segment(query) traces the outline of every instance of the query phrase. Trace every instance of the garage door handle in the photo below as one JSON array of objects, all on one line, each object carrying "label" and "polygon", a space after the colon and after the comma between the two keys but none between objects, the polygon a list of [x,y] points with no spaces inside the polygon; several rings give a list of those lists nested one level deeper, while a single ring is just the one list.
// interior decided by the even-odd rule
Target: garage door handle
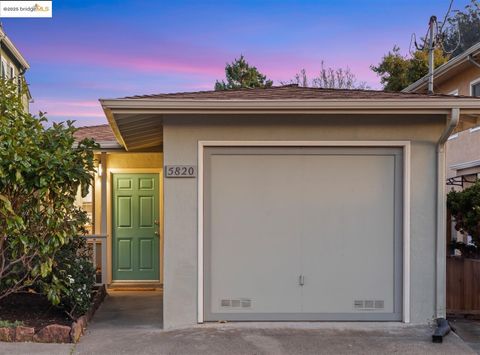
[{"label": "garage door handle", "polygon": [[304,275],[299,275],[299,285],[302,286],[304,285],[304,280],[305,282]]}]

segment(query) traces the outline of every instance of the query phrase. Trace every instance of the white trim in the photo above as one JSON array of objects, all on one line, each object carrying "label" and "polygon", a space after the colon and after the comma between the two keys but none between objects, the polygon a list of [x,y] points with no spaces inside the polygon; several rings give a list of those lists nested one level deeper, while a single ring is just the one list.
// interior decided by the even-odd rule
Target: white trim
[{"label": "white trim", "polygon": [[469,83],[469,95],[472,96],[473,96],[473,85],[479,84],[480,82],[480,77],[479,77],[475,79]]},{"label": "white trim", "polygon": [[410,141],[198,141],[198,175],[197,198],[198,217],[197,244],[197,266],[198,270],[197,283],[197,319],[198,323],[204,323],[204,238],[203,231],[204,225],[203,221],[204,213],[203,199],[204,199],[203,187],[204,164],[203,159],[205,147],[224,146],[243,146],[247,147],[256,146],[298,146],[355,147],[399,147],[403,148],[403,179],[404,183],[403,190],[403,323],[410,323],[410,202],[411,156]]},{"label": "white trim", "polygon": [[470,161],[456,164],[450,165],[450,169],[456,170],[458,170],[456,171],[480,166],[480,160],[473,160],[475,161]]},{"label": "white trim", "polygon": [[458,96],[459,94],[459,90],[458,88],[451,91],[452,92],[447,93],[447,95]]}]

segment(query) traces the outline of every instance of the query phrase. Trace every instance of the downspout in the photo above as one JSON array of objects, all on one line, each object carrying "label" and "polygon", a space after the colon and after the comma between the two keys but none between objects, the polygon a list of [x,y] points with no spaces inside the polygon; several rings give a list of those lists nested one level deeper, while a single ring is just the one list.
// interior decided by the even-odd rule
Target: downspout
[{"label": "downspout", "polygon": [[449,137],[458,125],[460,116],[460,108],[452,108],[451,113],[447,125],[437,143],[437,210],[436,219],[437,221],[436,232],[436,305],[435,316],[439,325],[435,333],[434,341],[438,342],[440,338],[447,334],[450,329],[443,326],[440,329],[440,324],[444,324],[443,320],[446,318],[446,200],[445,177],[446,173],[445,168],[445,144]]}]

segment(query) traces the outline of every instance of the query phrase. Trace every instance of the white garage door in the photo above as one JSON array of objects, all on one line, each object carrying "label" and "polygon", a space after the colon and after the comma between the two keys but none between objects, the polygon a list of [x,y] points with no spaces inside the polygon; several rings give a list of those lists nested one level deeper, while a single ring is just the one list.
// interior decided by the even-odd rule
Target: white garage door
[{"label": "white garage door", "polygon": [[401,148],[325,148],[217,147],[205,149],[204,203],[205,317],[206,321],[225,320],[402,320],[402,159]]}]

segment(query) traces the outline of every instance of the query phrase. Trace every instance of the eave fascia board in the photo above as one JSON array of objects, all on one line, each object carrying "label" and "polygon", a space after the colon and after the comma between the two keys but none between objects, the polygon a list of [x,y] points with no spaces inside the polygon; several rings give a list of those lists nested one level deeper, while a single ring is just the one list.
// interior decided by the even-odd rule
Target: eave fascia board
[{"label": "eave fascia board", "polygon": [[[438,78],[445,74],[450,70],[460,65],[465,63],[470,62],[470,57],[480,54],[480,43],[476,44],[463,53],[453,58],[444,64],[440,66],[434,70],[434,77]],[[406,93],[413,92],[419,89],[428,84],[428,74],[415,82],[406,87],[401,91]]]},{"label": "eave fascia board", "polygon": [[450,165],[450,168],[453,170],[462,170],[466,169],[480,166],[480,160],[476,160],[472,161],[466,162]]},{"label": "eave fascia board", "polygon": [[108,122],[113,132],[115,137],[122,147],[128,150],[127,146],[120,132],[113,113],[109,108],[104,106],[102,102],[102,107],[103,109]]},{"label": "eave fascia board", "polygon": [[1,43],[6,45],[6,46],[23,68],[26,70],[30,68],[30,66],[26,60],[11,41],[5,34],[0,33],[0,41]]},{"label": "eave fascia board", "polygon": [[364,99],[352,100],[339,99],[333,100],[177,100],[125,99],[100,100],[104,109],[114,113],[138,114],[149,113],[162,114],[185,113],[222,113],[226,112],[233,113],[252,113],[256,112],[263,113],[320,113],[326,111],[330,113],[339,113],[355,111],[382,112],[403,111],[423,113],[430,110],[434,113],[448,113],[452,108],[473,109],[480,109],[480,99],[446,97],[442,99],[398,99],[368,100]]}]

